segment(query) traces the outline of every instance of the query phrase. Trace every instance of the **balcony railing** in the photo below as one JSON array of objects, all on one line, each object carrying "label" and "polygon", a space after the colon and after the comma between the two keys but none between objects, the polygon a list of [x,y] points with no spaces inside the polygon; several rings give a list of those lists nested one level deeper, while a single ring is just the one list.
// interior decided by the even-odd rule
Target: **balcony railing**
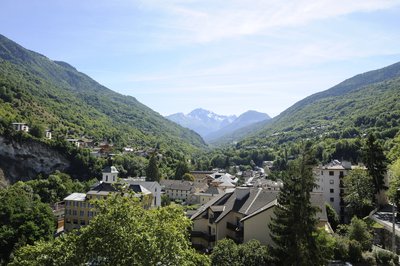
[{"label": "balcony railing", "polygon": [[209,242],[215,242],[215,235],[210,235],[207,233],[200,231],[192,231],[191,233],[191,237],[199,237],[204,239],[208,241]]}]

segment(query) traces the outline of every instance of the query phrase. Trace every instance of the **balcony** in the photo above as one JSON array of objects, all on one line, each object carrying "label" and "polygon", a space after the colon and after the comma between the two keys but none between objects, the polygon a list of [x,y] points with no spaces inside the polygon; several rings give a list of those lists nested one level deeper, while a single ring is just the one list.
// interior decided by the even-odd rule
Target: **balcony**
[{"label": "balcony", "polygon": [[207,241],[210,242],[215,242],[215,235],[210,235],[204,232],[200,231],[192,231],[191,233],[191,237],[197,237],[202,238]]},{"label": "balcony", "polygon": [[237,232],[241,231],[242,229],[241,225],[238,225],[233,223],[227,222],[227,229]]}]

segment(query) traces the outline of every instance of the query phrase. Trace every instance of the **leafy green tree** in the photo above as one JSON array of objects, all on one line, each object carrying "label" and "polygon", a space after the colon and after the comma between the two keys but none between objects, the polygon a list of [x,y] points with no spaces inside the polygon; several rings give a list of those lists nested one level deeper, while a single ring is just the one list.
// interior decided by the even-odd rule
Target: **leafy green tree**
[{"label": "leafy green tree", "polygon": [[268,247],[263,245],[257,240],[251,240],[243,244],[236,244],[233,240],[229,239],[223,239],[218,242],[213,251],[211,255],[211,259],[212,265],[217,266],[240,266],[244,265],[253,266],[258,266],[271,265],[272,259],[269,253]]},{"label": "leafy green tree", "polygon": [[310,198],[310,193],[315,186],[311,163],[311,155],[307,146],[304,146],[301,156],[289,165],[289,170],[283,181],[285,185],[278,196],[278,204],[274,210],[275,216],[270,224],[271,236],[275,244],[271,250],[273,257],[278,265],[320,265],[326,263],[326,257],[322,252],[322,248],[318,246],[317,240],[315,235],[317,222],[316,217],[316,208],[311,205]]},{"label": "leafy green tree", "polygon": [[356,217],[353,217],[350,224],[348,228],[347,235],[350,240],[354,240],[360,243],[362,250],[365,251],[370,250],[372,247],[372,240],[373,236],[372,235],[369,231],[368,229],[368,225],[363,220]]},{"label": "leafy green tree", "polygon": [[240,264],[241,265],[254,266],[258,266],[271,265],[272,261],[272,258],[269,253],[268,247],[263,245],[257,240],[253,239],[243,244],[238,245],[238,257]]},{"label": "leafy green tree", "polygon": [[[192,249],[188,240],[188,229],[191,225],[191,221],[186,218],[182,209],[173,205],[156,209],[144,210],[131,194],[123,194],[116,193],[111,195],[105,200],[95,202],[99,214],[94,217],[90,224],[80,230],[79,234],[71,233],[66,235],[65,239],[59,238],[51,242],[40,242],[34,245],[21,248],[16,254],[13,265],[36,265],[36,258],[40,258],[47,262],[58,261],[62,263],[56,265],[145,265],[209,265],[208,257],[197,253]],[[55,245],[55,252],[49,247]],[[60,251],[65,250],[65,255]],[[55,265],[50,262],[48,265]]]},{"label": "leafy green tree", "polygon": [[174,179],[179,180],[183,179],[184,174],[189,173],[189,168],[186,162],[184,161],[180,161],[177,166],[175,172]]},{"label": "leafy green tree", "polygon": [[51,239],[55,230],[55,223],[52,211],[48,205],[41,202],[39,198],[33,192],[31,187],[26,185],[22,182],[18,182],[12,186],[0,191],[0,263],[6,263],[16,248],[28,244],[32,244],[38,240],[46,240]]},{"label": "leafy green tree", "polygon": [[387,188],[384,182],[384,178],[387,168],[387,160],[384,154],[381,145],[377,141],[374,135],[370,134],[364,146],[363,151],[363,160],[369,174],[373,180],[374,190],[374,194],[378,193],[382,190],[386,190]]},{"label": "leafy green tree", "polygon": [[85,182],[81,182],[77,180],[72,180],[72,178],[67,174],[57,171],[46,178],[40,176],[36,179],[25,182],[28,186],[32,187],[34,193],[39,195],[42,202],[53,204],[61,200],[68,195],[74,192],[84,192],[88,190],[91,184],[95,182],[94,180],[90,180]]},{"label": "leafy green tree", "polygon": [[159,182],[161,178],[161,174],[160,176],[158,165],[156,156],[154,154],[150,157],[146,171],[146,180],[149,181],[155,181]]},{"label": "leafy green tree", "polygon": [[192,174],[186,173],[182,176],[182,180],[190,181],[194,181],[195,179],[195,178]]},{"label": "leafy green tree", "polygon": [[45,129],[43,125],[35,123],[36,124],[33,124],[30,128],[29,133],[33,136],[39,138],[40,138],[44,137],[45,131]]},{"label": "leafy green tree", "polygon": [[236,266],[240,265],[238,261],[238,248],[236,244],[233,240],[229,239],[223,239],[219,241],[218,241],[216,246],[214,248],[212,253],[210,257],[211,259],[211,264],[214,266]]},{"label": "leafy green tree", "polygon": [[398,213],[400,210],[400,158],[395,161],[395,162],[391,164],[389,168],[391,170],[389,171],[390,181],[389,185],[388,196],[390,201],[395,203],[397,207]]},{"label": "leafy green tree", "polygon": [[350,209],[353,213],[359,217],[363,217],[368,214],[373,206],[373,202],[374,192],[373,188],[374,186],[372,178],[366,170],[362,169],[353,169],[349,174],[344,177],[345,193],[344,199]]}]

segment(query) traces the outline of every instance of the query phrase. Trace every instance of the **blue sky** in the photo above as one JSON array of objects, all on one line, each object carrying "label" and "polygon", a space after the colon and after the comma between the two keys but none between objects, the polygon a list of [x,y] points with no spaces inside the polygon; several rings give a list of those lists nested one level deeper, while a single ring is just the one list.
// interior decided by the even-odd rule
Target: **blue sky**
[{"label": "blue sky", "polygon": [[197,107],[208,109],[220,114],[239,114],[249,109],[256,110],[275,116],[296,102],[313,93],[327,89],[353,75],[382,67],[400,61],[400,0],[285,0],[210,1],[206,0],[154,0],[140,1],[118,0],[110,1],[78,0],[1,0],[0,33],[29,49],[42,53],[51,59],[65,61],[109,88],[126,95],[131,95],[156,111],[164,115],[180,112],[186,113]]}]

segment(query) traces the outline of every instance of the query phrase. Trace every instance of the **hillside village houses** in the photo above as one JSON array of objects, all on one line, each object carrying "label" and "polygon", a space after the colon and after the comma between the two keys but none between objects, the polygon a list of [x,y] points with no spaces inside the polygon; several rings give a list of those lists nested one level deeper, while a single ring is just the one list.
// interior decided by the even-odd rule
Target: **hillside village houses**
[{"label": "hillside village houses", "polygon": [[13,123],[12,124],[12,125],[14,129],[14,130],[19,131],[29,132],[29,126],[25,123],[15,122]]}]

